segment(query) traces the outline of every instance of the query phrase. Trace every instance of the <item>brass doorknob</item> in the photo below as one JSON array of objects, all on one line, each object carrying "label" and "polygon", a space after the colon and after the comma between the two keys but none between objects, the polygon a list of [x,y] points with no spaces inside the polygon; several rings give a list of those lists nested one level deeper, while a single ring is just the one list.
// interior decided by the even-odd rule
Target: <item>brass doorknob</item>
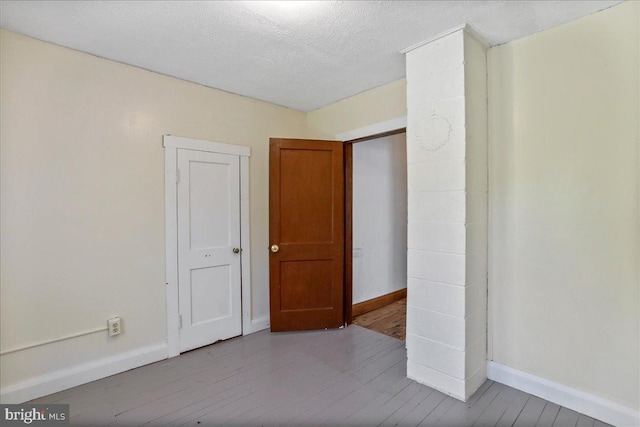
[{"label": "brass doorknob", "polygon": [[279,246],[274,244],[275,245],[272,245],[270,249],[271,249],[271,252],[276,253],[279,251]]},{"label": "brass doorknob", "polygon": [[241,251],[240,250],[239,248],[233,248],[233,253],[237,254]]}]

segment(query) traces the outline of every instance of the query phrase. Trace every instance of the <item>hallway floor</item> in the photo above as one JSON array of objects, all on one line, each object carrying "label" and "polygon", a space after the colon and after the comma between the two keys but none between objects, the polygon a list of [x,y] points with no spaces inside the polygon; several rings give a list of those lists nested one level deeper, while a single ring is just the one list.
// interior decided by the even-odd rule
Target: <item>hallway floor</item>
[{"label": "hallway floor", "polygon": [[406,298],[403,299],[375,310],[363,314],[353,318],[353,323],[360,326],[401,340],[405,340],[406,332]]}]

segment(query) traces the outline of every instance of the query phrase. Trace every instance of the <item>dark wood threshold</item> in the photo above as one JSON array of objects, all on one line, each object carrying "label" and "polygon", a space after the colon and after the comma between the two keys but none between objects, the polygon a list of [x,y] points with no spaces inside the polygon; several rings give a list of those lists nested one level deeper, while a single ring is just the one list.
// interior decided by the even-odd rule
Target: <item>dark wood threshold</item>
[{"label": "dark wood threshold", "polygon": [[405,288],[382,296],[358,303],[353,305],[352,312],[353,317],[372,311],[385,306],[406,298],[407,294],[407,289]]}]

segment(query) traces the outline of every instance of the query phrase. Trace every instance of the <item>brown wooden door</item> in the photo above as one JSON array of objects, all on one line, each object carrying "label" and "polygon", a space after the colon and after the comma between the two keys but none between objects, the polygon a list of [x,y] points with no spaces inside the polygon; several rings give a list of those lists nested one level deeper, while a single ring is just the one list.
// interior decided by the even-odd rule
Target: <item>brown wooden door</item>
[{"label": "brown wooden door", "polygon": [[270,302],[272,331],[290,331],[341,327],[344,323],[344,159],[342,142],[331,141],[282,139],[272,138],[270,142],[270,180],[269,184],[270,224],[270,245],[276,245],[270,248]]}]

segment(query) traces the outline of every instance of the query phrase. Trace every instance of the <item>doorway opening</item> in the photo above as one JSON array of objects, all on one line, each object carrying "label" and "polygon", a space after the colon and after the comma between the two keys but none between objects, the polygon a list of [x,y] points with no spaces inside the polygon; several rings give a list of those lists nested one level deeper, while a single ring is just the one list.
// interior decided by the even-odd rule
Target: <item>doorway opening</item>
[{"label": "doorway opening", "polygon": [[346,288],[351,290],[351,314],[347,319],[360,326],[400,339],[405,340],[406,322],[407,271],[407,171],[406,128],[396,130],[346,142],[345,158],[346,198]]},{"label": "doorway opening", "polygon": [[[282,332],[337,328],[353,323],[354,309],[373,308],[404,300],[406,295],[407,211],[407,183],[406,118],[403,117],[336,135],[336,140],[316,140],[271,138],[269,158],[269,271],[271,332]],[[375,149],[382,165],[374,164],[370,172],[365,172],[364,184],[374,190],[373,196],[364,202],[365,212],[363,217],[370,218],[367,209],[381,213],[382,221],[363,222],[364,229],[373,232],[374,240],[383,236],[381,242],[372,243],[372,247],[383,250],[384,256],[372,252],[376,266],[386,267],[392,274],[376,272],[388,283],[372,291],[356,288],[356,306],[353,302],[354,265],[353,202],[360,202],[359,191],[354,200],[354,145],[367,142]],[[392,336],[403,338],[406,316],[404,307],[395,311],[402,316],[393,324],[398,330]],[[378,174],[384,169],[389,177],[371,185],[377,179],[366,174]],[[362,243],[357,234],[356,258],[367,245]],[[380,199],[380,190],[392,186],[385,196]],[[391,141],[395,142],[395,149],[386,146]],[[371,270],[365,265],[363,271]],[[356,148],[356,157],[361,153]]]}]

